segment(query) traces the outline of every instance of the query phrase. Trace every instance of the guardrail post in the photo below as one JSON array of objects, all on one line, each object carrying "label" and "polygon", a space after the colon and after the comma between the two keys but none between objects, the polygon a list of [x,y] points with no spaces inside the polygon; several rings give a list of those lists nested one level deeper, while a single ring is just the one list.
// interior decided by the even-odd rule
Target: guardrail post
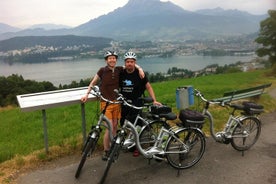
[{"label": "guardrail post", "polygon": [[85,110],[85,104],[83,103],[81,103],[81,110],[82,122],[82,126],[83,140],[83,145],[85,143],[86,139],[86,125]]},{"label": "guardrail post", "polygon": [[44,134],[44,138],[45,150],[47,154],[49,152],[48,145],[48,140],[47,125],[46,110],[44,109],[42,109],[43,124]]}]

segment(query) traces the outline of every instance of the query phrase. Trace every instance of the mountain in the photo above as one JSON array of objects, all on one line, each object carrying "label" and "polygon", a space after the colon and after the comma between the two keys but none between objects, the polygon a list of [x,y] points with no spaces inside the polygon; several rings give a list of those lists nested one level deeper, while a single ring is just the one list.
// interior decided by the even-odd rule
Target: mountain
[{"label": "mountain", "polygon": [[112,40],[108,38],[93,37],[81,36],[69,35],[66,35],[62,36],[32,36],[16,37],[5,40],[0,41],[0,51],[4,51],[22,49],[29,47],[41,46],[57,48],[65,48],[69,47],[82,46],[86,47],[93,48],[93,50],[100,50],[106,47],[110,47],[110,43]]},{"label": "mountain", "polygon": [[72,27],[64,25],[58,24],[37,24],[33,25],[27,28],[30,29],[39,29],[39,28],[47,30],[63,29],[68,29]]},{"label": "mountain", "polygon": [[121,40],[153,40],[168,39],[166,40],[177,39],[192,39],[194,38],[201,39],[213,37],[246,34],[257,32],[259,28],[259,23],[265,16],[257,16],[235,10],[230,10],[230,11],[219,8],[212,10],[201,11],[195,12],[187,11],[176,5],[170,2],[161,2],[158,0],[130,0],[124,7],[119,8],[108,14],[99,17],[77,27],[73,29],[74,34],[101,36],[109,37]]},{"label": "mountain", "polygon": [[20,30],[19,28],[13,27],[7,24],[1,23],[0,24],[0,34],[7,32],[16,32]]},{"label": "mountain", "polygon": [[126,5],[107,14],[91,20],[83,24],[71,29],[44,30],[40,29],[31,29],[20,31],[16,33],[0,34],[0,40],[10,38],[15,36],[40,35],[44,35],[48,36],[53,35],[63,35],[70,34],[83,36],[106,37],[118,40],[177,40],[200,39],[215,38],[227,36],[236,36],[258,32],[260,21],[264,19],[268,15],[252,15],[246,12],[242,12],[237,10],[224,10],[220,8],[196,11],[197,12],[188,11],[170,2],[162,2],[159,0],[129,0]]},{"label": "mountain", "polygon": [[250,17],[254,16],[244,11],[242,11],[235,9],[225,10],[219,7],[216,8],[212,9],[205,9],[197,10],[196,13],[203,14],[203,15],[220,16],[237,17]]}]

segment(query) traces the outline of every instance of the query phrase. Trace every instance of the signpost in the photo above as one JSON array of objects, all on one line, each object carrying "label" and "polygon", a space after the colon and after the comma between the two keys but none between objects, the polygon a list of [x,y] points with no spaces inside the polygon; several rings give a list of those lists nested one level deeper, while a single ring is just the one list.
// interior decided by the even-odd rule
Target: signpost
[{"label": "signpost", "polygon": [[[46,92],[27,94],[22,95],[18,95],[17,98],[19,105],[22,111],[27,112],[38,110],[42,110],[42,120],[44,132],[44,141],[46,153],[49,151],[48,144],[47,121],[46,113],[46,109],[63,106],[75,104],[81,104],[81,108],[82,126],[83,141],[85,141],[86,135],[86,128],[85,109],[85,105],[80,100],[83,95],[86,94],[87,90],[88,87],[81,87],[79,88],[74,88],[63,90],[58,90]],[[88,101],[95,101],[96,97],[91,94],[90,94],[88,98]]]}]

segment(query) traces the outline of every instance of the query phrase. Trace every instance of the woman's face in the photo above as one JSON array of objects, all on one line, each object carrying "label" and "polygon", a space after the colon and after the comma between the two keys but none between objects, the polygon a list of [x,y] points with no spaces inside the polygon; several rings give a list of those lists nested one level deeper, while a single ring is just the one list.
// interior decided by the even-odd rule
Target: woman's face
[{"label": "woman's face", "polygon": [[117,62],[117,58],[114,56],[108,56],[106,60],[108,66],[113,68],[114,67],[115,67]]}]

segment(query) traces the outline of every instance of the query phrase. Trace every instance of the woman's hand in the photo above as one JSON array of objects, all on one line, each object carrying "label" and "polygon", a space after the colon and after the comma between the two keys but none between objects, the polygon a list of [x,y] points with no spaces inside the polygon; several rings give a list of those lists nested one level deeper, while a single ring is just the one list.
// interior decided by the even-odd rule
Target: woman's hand
[{"label": "woman's hand", "polygon": [[81,100],[84,104],[86,102],[88,98],[88,94],[84,95],[86,96],[81,97]]}]

